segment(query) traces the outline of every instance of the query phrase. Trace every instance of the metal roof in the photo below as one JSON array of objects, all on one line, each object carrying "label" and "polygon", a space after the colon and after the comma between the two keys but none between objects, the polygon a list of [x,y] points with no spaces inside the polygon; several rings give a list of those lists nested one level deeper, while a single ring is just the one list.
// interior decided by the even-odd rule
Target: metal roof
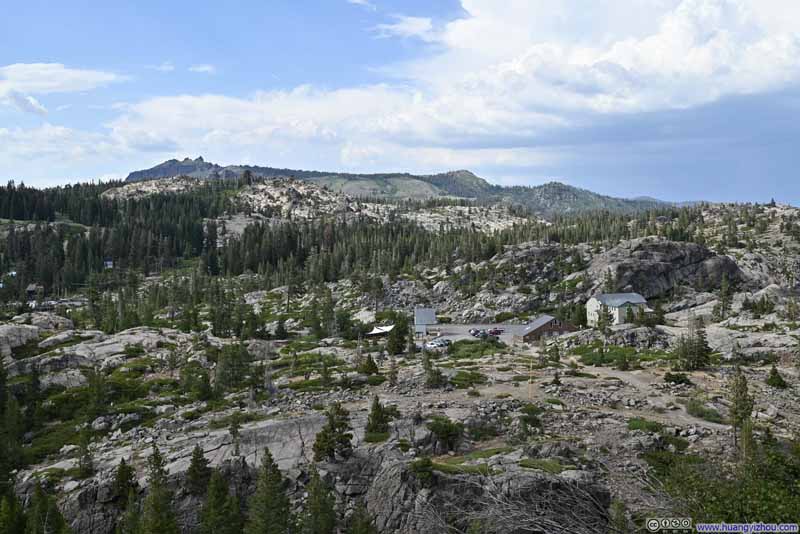
[{"label": "metal roof", "polygon": [[414,308],[414,325],[429,325],[438,324],[436,317],[435,310],[432,308]]},{"label": "metal roof", "polygon": [[386,326],[375,326],[371,331],[366,334],[368,336],[376,335],[387,334],[393,330],[395,325],[394,324]]},{"label": "metal roof", "polygon": [[525,326],[521,333],[522,336],[526,335],[531,332],[535,331],[549,323],[556,318],[549,315],[542,315],[533,320],[532,322]]},{"label": "metal roof", "polygon": [[615,293],[611,294],[602,294],[595,296],[596,299],[606,306],[619,307],[625,304],[647,304],[646,298],[637,293]]}]

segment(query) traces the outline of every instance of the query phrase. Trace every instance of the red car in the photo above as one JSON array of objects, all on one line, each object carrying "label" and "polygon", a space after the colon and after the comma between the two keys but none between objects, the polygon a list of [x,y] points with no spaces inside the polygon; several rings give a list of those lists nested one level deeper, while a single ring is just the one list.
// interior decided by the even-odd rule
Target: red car
[{"label": "red car", "polygon": [[489,335],[497,336],[503,333],[504,331],[504,329],[500,328],[493,328],[487,331]]}]

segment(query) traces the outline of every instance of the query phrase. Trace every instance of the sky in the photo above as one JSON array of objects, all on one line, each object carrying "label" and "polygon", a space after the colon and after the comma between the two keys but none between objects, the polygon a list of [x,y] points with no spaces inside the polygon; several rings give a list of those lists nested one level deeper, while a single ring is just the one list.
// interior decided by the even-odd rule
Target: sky
[{"label": "sky", "polygon": [[94,179],[114,179],[169,159],[202,156],[209,162],[337,171],[433,173],[466,168],[493,183],[535,185],[555,180],[618,197],[650,196],[666,200],[777,201],[800,205],[800,178],[797,173],[800,106],[800,3],[793,0],[354,0],[191,1],[72,1],[5,0],[0,19],[0,178],[42,187]]}]

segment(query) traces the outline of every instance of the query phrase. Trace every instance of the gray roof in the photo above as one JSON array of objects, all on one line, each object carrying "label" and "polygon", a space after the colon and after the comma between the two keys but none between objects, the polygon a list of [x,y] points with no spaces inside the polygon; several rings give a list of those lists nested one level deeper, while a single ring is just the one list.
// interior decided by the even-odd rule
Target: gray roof
[{"label": "gray roof", "polygon": [[436,317],[435,310],[432,308],[414,308],[414,325],[429,325],[438,324]]},{"label": "gray roof", "polygon": [[551,322],[555,317],[548,315],[543,315],[538,317],[531,322],[522,330],[521,335],[523,336],[544,326]]},{"label": "gray roof", "polygon": [[610,294],[600,294],[595,297],[604,305],[614,307],[619,307],[625,304],[647,304],[646,298],[637,293],[614,293]]}]

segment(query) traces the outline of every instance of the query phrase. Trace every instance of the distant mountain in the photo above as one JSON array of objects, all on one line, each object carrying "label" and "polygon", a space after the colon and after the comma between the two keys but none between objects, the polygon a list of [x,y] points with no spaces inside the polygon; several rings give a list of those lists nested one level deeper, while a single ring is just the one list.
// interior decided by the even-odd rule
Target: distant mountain
[{"label": "distant mountain", "polygon": [[466,169],[431,175],[415,175],[404,173],[356,174],[286,169],[245,165],[220,166],[199,157],[195,159],[169,160],[149,169],[131,172],[125,180],[130,182],[186,176],[202,180],[217,179],[236,179],[248,170],[255,176],[269,177],[292,177],[326,186],[332,190],[356,197],[376,197],[421,199],[443,196],[471,198],[484,202],[513,204],[524,206],[536,214],[547,217],[562,213],[596,210],[625,211],[632,212],[667,205],[667,203],[646,197],[627,199],[607,196],[557,182],[552,182],[537,186],[513,186],[507,187],[491,184]]}]

